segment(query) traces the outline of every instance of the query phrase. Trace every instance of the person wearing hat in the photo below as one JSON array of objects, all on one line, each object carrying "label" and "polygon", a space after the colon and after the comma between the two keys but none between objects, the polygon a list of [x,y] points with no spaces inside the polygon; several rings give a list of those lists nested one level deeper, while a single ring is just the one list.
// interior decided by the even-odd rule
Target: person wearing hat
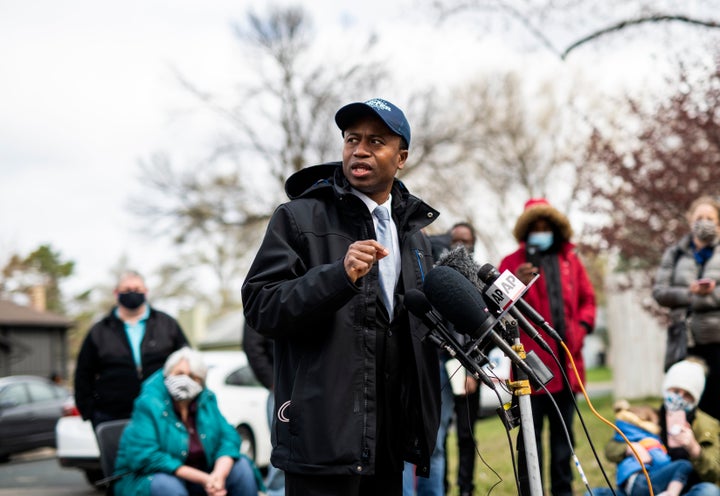
[{"label": "person wearing hat", "polygon": [[[543,198],[534,198],[527,201],[512,231],[519,244],[518,249],[504,258],[499,265],[500,272],[508,270],[516,275],[524,284],[528,284],[537,272],[541,277],[532,285],[524,296],[525,301],[537,310],[554,329],[570,351],[580,377],[584,382],[585,372],[582,351],[584,337],[594,329],[596,307],[594,290],[586,271],[570,240],[573,233],[568,218]],[[551,371],[554,377],[544,387],[532,391],[531,403],[539,462],[543,467],[542,430],[546,418],[549,425],[550,491],[553,496],[572,495],[572,450],[567,441],[566,428],[572,440],[574,416],[574,395],[582,390],[562,346],[542,329],[537,329],[563,367],[570,384],[567,384],[555,359],[535,341],[521,332],[521,342],[527,352],[534,352]],[[527,474],[523,439],[520,435],[518,444],[520,473]],[[527,477],[520,477],[523,494],[530,494]],[[562,417],[558,416],[557,409],[561,411]]]},{"label": "person wearing hat", "polygon": [[394,175],[406,165],[411,137],[410,127],[401,109],[386,100],[378,98],[341,107],[334,117],[343,138],[342,161],[307,167],[288,178],[285,188],[290,200],[276,208],[242,288],[245,318],[251,327],[274,341],[274,408],[272,464],[285,472],[286,495],[401,495],[404,460],[415,465],[417,474],[427,478],[438,429],[440,406],[439,366],[436,347],[420,340],[429,330],[402,305],[404,292],[419,288],[432,265],[431,246],[422,230],[437,218],[438,212],[413,195]]},{"label": "person wearing hat", "polygon": [[[705,362],[698,357],[690,357],[669,367],[662,384],[663,402],[659,410],[660,426],[660,440],[667,448],[667,453],[671,460],[690,460],[693,470],[687,482],[684,494],[694,496],[720,496],[720,421],[709,415],[698,408],[698,401],[705,389],[707,369]],[[631,453],[630,448],[622,441],[611,439],[605,447],[605,455],[608,460],[618,463]],[[642,459],[650,457],[640,445],[636,447]]]}]

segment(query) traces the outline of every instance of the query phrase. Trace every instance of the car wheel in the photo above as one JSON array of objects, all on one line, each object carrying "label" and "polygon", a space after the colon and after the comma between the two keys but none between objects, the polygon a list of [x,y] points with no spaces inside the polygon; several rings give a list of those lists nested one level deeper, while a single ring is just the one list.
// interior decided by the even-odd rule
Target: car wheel
[{"label": "car wheel", "polygon": [[85,477],[88,483],[94,486],[97,481],[101,480],[104,476],[102,470],[98,469],[85,469],[84,471]]},{"label": "car wheel", "polygon": [[255,461],[256,452],[254,436],[251,430],[246,426],[242,425],[235,428],[240,436],[242,442],[240,452],[245,455],[252,460]]}]

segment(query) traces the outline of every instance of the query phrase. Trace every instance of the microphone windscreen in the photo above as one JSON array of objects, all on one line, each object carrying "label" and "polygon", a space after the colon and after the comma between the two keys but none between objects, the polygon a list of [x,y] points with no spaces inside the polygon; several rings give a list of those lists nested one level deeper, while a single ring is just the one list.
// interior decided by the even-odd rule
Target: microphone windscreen
[{"label": "microphone windscreen", "polygon": [[432,311],[432,307],[429,301],[423,292],[414,288],[407,291],[404,296],[404,304],[410,312],[417,316],[423,316]]},{"label": "microphone windscreen", "polygon": [[476,338],[485,331],[487,326],[491,322],[486,322],[489,315],[486,309],[486,305],[480,293],[467,278],[451,267],[445,266],[437,266],[428,272],[423,285],[424,292],[431,304],[447,319],[454,325],[457,330]]},{"label": "microphone windscreen", "polygon": [[464,246],[459,246],[443,254],[437,261],[436,266],[444,266],[452,268],[461,274],[471,282],[476,288],[481,288],[482,284],[478,279],[478,273],[479,267]]}]

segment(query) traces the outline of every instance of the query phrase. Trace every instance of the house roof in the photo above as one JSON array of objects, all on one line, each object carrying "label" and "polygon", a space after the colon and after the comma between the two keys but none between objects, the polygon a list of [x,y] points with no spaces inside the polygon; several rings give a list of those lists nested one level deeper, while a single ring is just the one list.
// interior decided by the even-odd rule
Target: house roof
[{"label": "house roof", "polygon": [[62,316],[48,312],[41,312],[26,306],[19,305],[10,301],[0,299],[0,326],[37,327],[56,327],[69,328],[73,326],[72,320]]}]

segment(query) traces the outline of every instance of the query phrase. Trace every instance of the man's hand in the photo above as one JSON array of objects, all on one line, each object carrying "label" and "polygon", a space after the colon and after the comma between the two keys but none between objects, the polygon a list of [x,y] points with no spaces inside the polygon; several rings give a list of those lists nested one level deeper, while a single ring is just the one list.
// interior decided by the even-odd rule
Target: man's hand
[{"label": "man's hand", "polygon": [[344,268],[350,280],[354,283],[369,272],[376,261],[381,259],[388,255],[388,250],[374,239],[357,241],[349,246],[344,259]]}]

